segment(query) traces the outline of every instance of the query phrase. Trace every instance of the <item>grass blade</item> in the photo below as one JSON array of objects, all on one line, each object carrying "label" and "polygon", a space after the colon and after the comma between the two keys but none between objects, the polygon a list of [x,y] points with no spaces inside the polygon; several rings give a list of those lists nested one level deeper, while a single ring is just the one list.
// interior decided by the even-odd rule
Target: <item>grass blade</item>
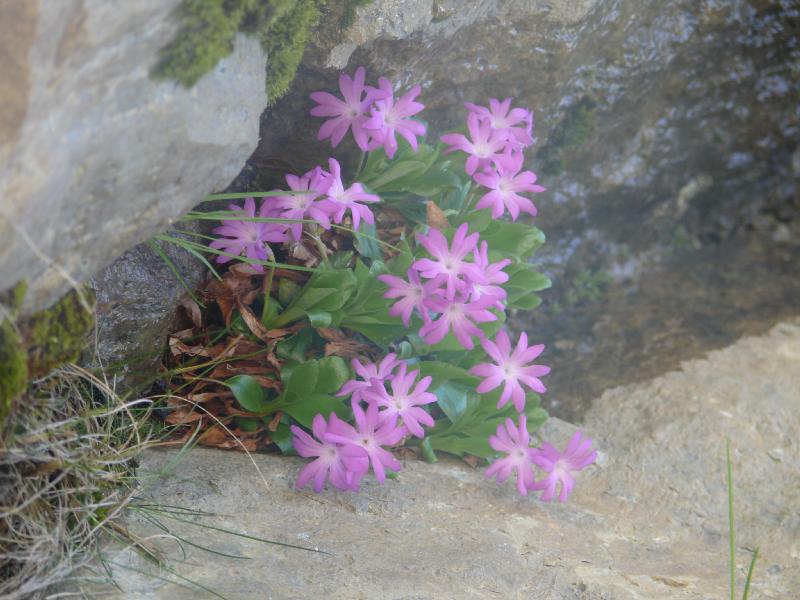
[{"label": "grass blade", "polygon": [[[151,248],[167,265],[193,300],[201,307],[206,307],[195,294],[172,260],[167,255],[159,245],[154,238],[149,241],[148,244]],[[156,237],[160,240],[160,235]]]},{"label": "grass blade", "polygon": [[748,600],[749,593],[753,572],[758,555],[760,549],[756,548],[753,555],[749,566],[744,589],[742,600]]},{"label": "grass blade", "polygon": [[726,437],[727,486],[728,496],[729,538],[730,584],[730,596],[731,600],[735,600],[735,545],[734,522],[734,499],[732,467],[730,448],[730,440]]}]

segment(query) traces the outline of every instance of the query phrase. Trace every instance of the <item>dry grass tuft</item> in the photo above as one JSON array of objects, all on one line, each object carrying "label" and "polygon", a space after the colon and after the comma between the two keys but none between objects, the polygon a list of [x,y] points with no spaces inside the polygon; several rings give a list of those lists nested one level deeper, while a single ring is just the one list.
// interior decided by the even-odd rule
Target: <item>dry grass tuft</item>
[{"label": "dry grass tuft", "polygon": [[83,369],[70,365],[57,370],[34,385],[28,395],[19,402],[19,410],[0,433],[0,597],[9,600],[43,597],[50,587],[67,579],[78,570],[92,564],[101,531],[120,534],[113,521],[132,500],[136,482],[134,476],[135,458],[150,441],[146,432],[151,400],[123,401],[110,385]]}]

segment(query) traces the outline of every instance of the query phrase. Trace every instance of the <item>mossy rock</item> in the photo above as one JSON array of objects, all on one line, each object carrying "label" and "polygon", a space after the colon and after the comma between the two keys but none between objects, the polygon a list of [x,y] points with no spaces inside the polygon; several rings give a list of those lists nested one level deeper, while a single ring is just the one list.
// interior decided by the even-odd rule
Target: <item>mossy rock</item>
[{"label": "mossy rock", "polygon": [[564,117],[553,130],[546,144],[538,153],[537,157],[542,165],[541,170],[544,175],[558,175],[565,169],[566,155],[571,151],[580,147],[588,141],[594,133],[596,125],[595,119],[596,103],[590,97],[583,97],[580,101],[568,108]]},{"label": "mossy rock", "polygon": [[8,319],[3,319],[0,323],[0,426],[11,409],[12,402],[22,394],[27,387],[29,378],[27,354],[13,323]]},{"label": "mossy rock", "polygon": [[[161,50],[159,60],[151,71],[151,77],[173,79],[190,88],[204,75],[213,69],[219,61],[232,52],[235,36],[239,32],[258,37],[268,58],[266,88],[269,103],[273,103],[287,92],[293,80],[312,32],[319,22],[322,8],[329,0],[183,0],[177,11],[177,17],[181,26],[175,38]],[[356,7],[368,4],[373,0],[342,0],[343,9],[340,26],[344,29],[355,21]]]},{"label": "mossy rock", "polygon": [[[41,377],[63,364],[77,361],[87,344],[87,335],[94,323],[93,313],[88,311],[77,292],[73,291],[62,298],[56,305],[25,320],[21,325],[24,337],[24,343],[28,352],[28,368],[31,378]],[[88,292],[83,290],[84,299]]]}]

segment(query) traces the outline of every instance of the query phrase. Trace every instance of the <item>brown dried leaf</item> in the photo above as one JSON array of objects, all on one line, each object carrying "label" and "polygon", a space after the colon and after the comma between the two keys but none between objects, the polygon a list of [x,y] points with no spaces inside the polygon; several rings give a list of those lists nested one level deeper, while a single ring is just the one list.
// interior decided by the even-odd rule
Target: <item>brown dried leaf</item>
[{"label": "brown dried leaf", "polygon": [[268,430],[274,433],[277,429],[283,415],[282,411],[278,411],[270,422],[267,426]]},{"label": "brown dried leaf", "polygon": [[449,223],[445,214],[434,202],[428,201],[426,204],[426,217],[427,223],[430,227],[438,229],[444,229],[449,228]]},{"label": "brown dried leaf", "polygon": [[202,313],[200,307],[194,299],[187,294],[185,294],[181,299],[180,304],[186,311],[195,327],[202,328]]},{"label": "brown dried leaf", "polygon": [[324,350],[325,356],[338,356],[344,358],[355,358],[359,356],[369,349],[370,346],[351,340],[340,342],[330,342],[326,344]]},{"label": "brown dried leaf", "polygon": [[480,458],[473,455],[466,454],[462,456],[462,460],[473,468],[477,468],[479,465]]}]

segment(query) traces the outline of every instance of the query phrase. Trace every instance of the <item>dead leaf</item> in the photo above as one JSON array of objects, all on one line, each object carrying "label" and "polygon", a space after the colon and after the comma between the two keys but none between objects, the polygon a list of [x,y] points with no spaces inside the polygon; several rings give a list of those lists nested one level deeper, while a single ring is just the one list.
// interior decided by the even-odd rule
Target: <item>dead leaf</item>
[{"label": "dead leaf", "polygon": [[200,307],[196,301],[187,294],[185,294],[181,299],[180,304],[186,311],[195,327],[202,328],[202,315]]},{"label": "dead leaf", "polygon": [[430,227],[438,229],[445,229],[449,228],[449,223],[445,214],[434,202],[428,201],[426,204],[426,217],[427,223]]}]

